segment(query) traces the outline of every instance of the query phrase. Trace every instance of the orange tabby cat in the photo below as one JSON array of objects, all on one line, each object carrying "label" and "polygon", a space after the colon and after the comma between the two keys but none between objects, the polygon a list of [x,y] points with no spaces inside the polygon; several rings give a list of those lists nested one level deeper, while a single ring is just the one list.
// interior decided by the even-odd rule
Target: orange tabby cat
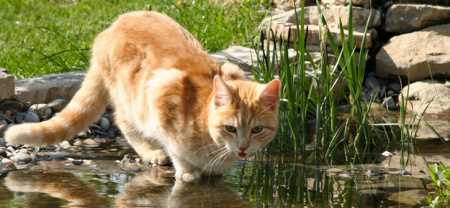
[{"label": "orange tabby cat", "polygon": [[123,14],[107,29],[98,35],[93,46],[90,68],[80,89],[63,111],[48,121],[23,124],[11,127],[5,134],[6,141],[11,144],[20,144],[41,145],[57,143],[70,138],[98,119],[108,103],[112,102],[116,112],[116,122],[126,138],[143,160],[156,164],[168,164],[171,159],[176,171],[176,178],[188,182],[196,180],[203,174],[219,174],[234,160],[245,157],[263,147],[272,140],[276,133],[278,122],[278,105],[280,86],[280,81],[276,79],[267,84],[259,84],[255,82],[244,80],[243,72],[226,64],[220,69],[202,48],[199,42],[188,32],[169,17],[155,12],[138,11]]}]

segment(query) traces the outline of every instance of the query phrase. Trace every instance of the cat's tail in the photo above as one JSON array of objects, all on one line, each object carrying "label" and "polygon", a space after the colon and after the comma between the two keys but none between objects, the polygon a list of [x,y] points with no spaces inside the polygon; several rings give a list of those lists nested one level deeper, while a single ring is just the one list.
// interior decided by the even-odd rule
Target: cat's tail
[{"label": "cat's tail", "polygon": [[57,143],[67,139],[71,139],[73,136],[87,128],[91,123],[96,121],[104,110],[109,100],[107,90],[101,72],[101,66],[92,58],[90,69],[85,78],[80,88],[71,100],[69,104],[59,113],[49,120],[38,123],[28,123],[12,126],[5,133],[5,139],[10,144],[26,144],[36,146],[38,146]]}]

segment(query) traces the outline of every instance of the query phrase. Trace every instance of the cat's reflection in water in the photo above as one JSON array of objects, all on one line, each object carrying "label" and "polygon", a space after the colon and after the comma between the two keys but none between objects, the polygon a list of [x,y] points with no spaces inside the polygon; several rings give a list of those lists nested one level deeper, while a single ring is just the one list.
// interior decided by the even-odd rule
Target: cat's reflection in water
[{"label": "cat's reflection in water", "polygon": [[239,208],[248,207],[247,202],[241,199],[238,193],[230,189],[223,183],[223,179],[219,177],[206,178],[197,183],[185,183],[177,181],[175,182],[173,178],[173,172],[162,167],[154,167],[149,170],[140,173],[129,182],[125,187],[124,192],[119,195],[116,199],[116,203],[117,207],[157,207],[180,208]]},{"label": "cat's reflection in water", "polygon": [[[237,208],[248,207],[247,203],[241,199],[238,193],[228,188],[223,182],[223,178],[206,178],[197,183],[189,184],[181,182],[175,182],[172,169],[161,167],[153,167],[148,170],[137,174],[130,182],[126,183],[123,191],[119,194],[115,200],[115,207],[125,208],[126,207],[142,207],[199,208]],[[9,190],[16,192],[37,193],[44,193],[56,198],[63,199],[69,203],[63,206],[72,208],[81,207],[112,207],[108,200],[97,193],[93,184],[88,184],[72,173],[64,172],[22,171],[10,172],[5,179],[5,184]],[[37,202],[24,202],[27,204],[35,205],[40,204]],[[40,200],[36,198],[31,198],[34,200]],[[40,206],[29,206],[34,208]]]},{"label": "cat's reflection in water", "polygon": [[[80,180],[81,179],[71,173],[65,172],[30,171],[15,171],[9,173],[5,180],[5,184],[9,190],[14,192],[35,193],[45,193],[55,198],[62,199],[68,202],[64,207],[76,208],[80,207],[110,207],[107,199],[98,195],[96,192],[94,185],[88,184]],[[40,202],[35,200],[39,200],[41,199],[32,197],[27,199],[24,203],[29,205],[34,208],[39,207]]]}]

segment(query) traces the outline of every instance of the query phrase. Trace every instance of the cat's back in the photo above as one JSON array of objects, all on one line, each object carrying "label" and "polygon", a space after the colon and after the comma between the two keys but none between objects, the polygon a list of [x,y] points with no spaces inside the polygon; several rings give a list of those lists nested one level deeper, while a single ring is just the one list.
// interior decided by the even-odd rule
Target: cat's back
[{"label": "cat's back", "polygon": [[[182,71],[186,71],[189,77],[193,76],[197,78],[203,77],[211,81],[212,75],[216,73],[217,69],[217,65],[215,61],[211,59],[203,49],[200,43],[185,29],[174,20],[164,14],[152,11],[134,11],[120,15],[111,25],[111,26],[97,36],[94,45],[94,55],[102,56],[103,60],[109,63],[109,69],[108,74],[113,76],[120,74],[133,79],[137,77],[147,77],[142,75],[156,69],[171,68],[175,68]],[[139,76],[133,76],[139,74]]]}]

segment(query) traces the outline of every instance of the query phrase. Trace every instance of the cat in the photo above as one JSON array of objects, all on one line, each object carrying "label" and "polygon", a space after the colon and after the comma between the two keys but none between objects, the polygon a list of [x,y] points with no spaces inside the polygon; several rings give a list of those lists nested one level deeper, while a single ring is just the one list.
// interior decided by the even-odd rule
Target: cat
[{"label": "cat", "polygon": [[135,11],[120,15],[112,25],[97,36],[93,44],[89,70],[79,90],[65,108],[49,120],[38,123],[29,123],[12,126],[5,133],[5,139],[10,145],[27,144],[37,146],[57,143],[72,137],[98,119],[108,103],[112,103],[115,111],[115,121],[125,138],[143,160],[153,164],[161,165],[174,164],[176,178],[186,182],[196,181],[203,175],[219,175],[237,159],[244,158],[266,146],[275,136],[278,125],[278,109],[281,84],[280,80],[275,79],[266,84],[246,80],[243,71],[228,63],[221,67],[206,53],[199,42],[187,31],[168,16],[154,11]]}]

